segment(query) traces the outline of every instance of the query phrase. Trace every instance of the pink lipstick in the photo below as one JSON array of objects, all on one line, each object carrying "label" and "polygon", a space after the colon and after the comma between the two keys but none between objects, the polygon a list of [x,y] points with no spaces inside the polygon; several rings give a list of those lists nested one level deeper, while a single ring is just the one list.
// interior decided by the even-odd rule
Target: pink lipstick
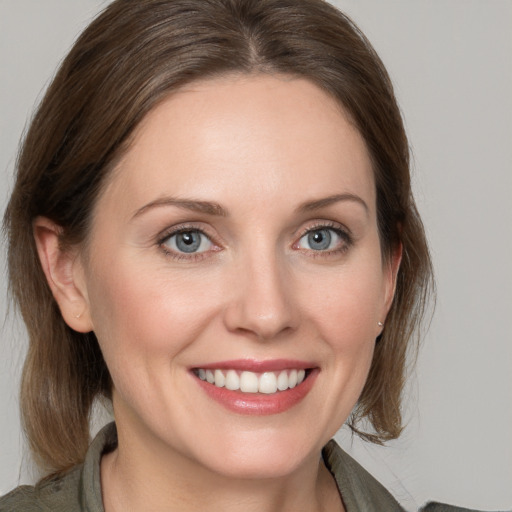
[{"label": "pink lipstick", "polygon": [[267,415],[276,414],[286,411],[302,401],[311,389],[319,372],[319,368],[310,362],[282,359],[277,360],[259,361],[247,359],[242,359],[203,364],[191,369],[197,383],[206,394],[229,410],[240,414],[259,415]]}]

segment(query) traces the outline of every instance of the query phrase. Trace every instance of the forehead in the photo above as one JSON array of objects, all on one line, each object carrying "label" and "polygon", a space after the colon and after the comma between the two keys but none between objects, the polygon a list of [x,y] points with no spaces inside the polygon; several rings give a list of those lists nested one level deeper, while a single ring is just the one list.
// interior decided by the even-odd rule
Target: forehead
[{"label": "forehead", "polygon": [[374,202],[373,174],[366,144],[337,101],[308,80],[280,75],[235,75],[192,83],[166,98],[147,115],[135,131],[129,149],[118,163],[107,188],[130,195],[136,192],[138,202],[154,200],[157,194],[205,196],[223,194],[225,199],[243,194],[245,198],[259,199],[284,194],[292,199],[294,194],[313,197],[332,193],[329,188],[341,192],[365,193],[370,204]]}]

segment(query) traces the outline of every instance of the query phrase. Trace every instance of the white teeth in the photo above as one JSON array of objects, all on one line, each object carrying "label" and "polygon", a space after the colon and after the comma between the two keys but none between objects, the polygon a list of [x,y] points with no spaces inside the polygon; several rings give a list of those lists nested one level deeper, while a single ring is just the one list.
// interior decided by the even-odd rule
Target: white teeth
[{"label": "white teeth", "polygon": [[272,372],[265,372],[260,376],[258,389],[260,393],[271,394],[276,393],[277,389],[277,380],[276,375]]},{"label": "white teeth", "polygon": [[221,370],[217,369],[216,368],[214,375],[215,381],[214,379],[215,386],[220,387],[224,387],[225,383],[225,377]]},{"label": "white teeth", "polygon": [[240,391],[248,393],[254,393],[258,392],[259,383],[258,381],[258,377],[254,372],[243,371],[240,376]]},{"label": "white teeth", "polygon": [[301,369],[283,370],[279,372],[270,372],[258,373],[247,371],[239,372],[233,369],[228,370],[214,369],[197,369],[196,374],[198,378],[220,388],[225,387],[229,390],[239,390],[244,393],[254,393],[273,394],[279,391],[284,391],[295,387],[304,381],[306,374],[306,369]]},{"label": "white teeth", "polygon": [[296,371],[295,369],[291,371],[288,378],[288,384],[290,388],[294,388],[297,384],[297,369]]},{"label": "white teeth", "polygon": [[284,371],[281,371],[277,379],[277,388],[281,391],[288,389],[288,376],[287,372],[283,370]]},{"label": "white teeth", "polygon": [[236,371],[234,370],[228,370],[226,376],[225,383],[225,387],[230,390],[238,390],[240,387],[240,379]]}]

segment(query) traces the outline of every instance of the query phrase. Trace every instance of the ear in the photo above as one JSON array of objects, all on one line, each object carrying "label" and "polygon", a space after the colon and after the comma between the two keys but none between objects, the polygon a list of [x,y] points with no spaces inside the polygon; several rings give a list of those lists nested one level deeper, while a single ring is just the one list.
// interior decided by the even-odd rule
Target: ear
[{"label": "ear", "polygon": [[384,322],[385,316],[387,316],[392,304],[396,289],[397,277],[402,258],[403,251],[403,247],[400,241],[393,250],[388,260],[385,264],[386,266],[385,270],[386,274],[385,307],[384,315],[382,322]]},{"label": "ear", "polygon": [[33,232],[40,261],[48,283],[55,299],[59,306],[63,318],[67,325],[76,331],[85,333],[93,330],[82,263],[77,251],[72,249],[63,249],[59,239],[63,228],[44,217],[37,217],[33,223]]}]

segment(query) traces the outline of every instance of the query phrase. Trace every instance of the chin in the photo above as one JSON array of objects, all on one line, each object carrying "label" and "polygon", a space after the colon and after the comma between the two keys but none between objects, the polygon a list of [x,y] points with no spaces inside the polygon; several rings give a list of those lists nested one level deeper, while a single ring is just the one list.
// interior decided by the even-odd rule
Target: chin
[{"label": "chin", "polygon": [[268,458],[259,457],[233,460],[233,458],[228,457],[211,467],[214,472],[222,475],[230,479],[261,480],[268,479],[277,479],[286,477],[296,472],[300,467],[303,461],[291,459],[290,457],[284,455],[282,456],[275,456]]},{"label": "chin", "polygon": [[312,436],[303,436],[280,432],[264,431],[255,433],[250,436],[242,436],[238,439],[222,440],[215,444],[205,447],[197,455],[206,467],[218,474],[231,478],[252,479],[275,479],[290,475],[297,471],[303,466],[319,458],[321,446],[314,446],[311,441]]}]

